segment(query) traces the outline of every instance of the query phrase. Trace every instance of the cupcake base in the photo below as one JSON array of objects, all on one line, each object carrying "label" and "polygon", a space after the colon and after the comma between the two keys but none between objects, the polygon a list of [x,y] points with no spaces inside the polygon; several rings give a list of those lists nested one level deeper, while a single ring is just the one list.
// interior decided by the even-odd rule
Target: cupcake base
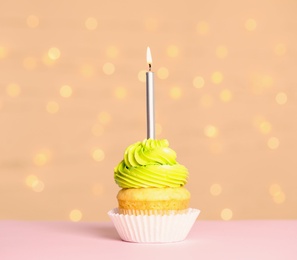
[{"label": "cupcake base", "polygon": [[109,211],[108,214],[112,221],[121,239],[128,242],[143,243],[166,243],[182,241],[186,238],[197,218],[201,211],[197,209],[190,208],[186,210],[182,213],[176,213],[161,215],[163,214],[153,215],[145,215],[141,214],[137,215],[125,214],[120,214],[118,208]]}]

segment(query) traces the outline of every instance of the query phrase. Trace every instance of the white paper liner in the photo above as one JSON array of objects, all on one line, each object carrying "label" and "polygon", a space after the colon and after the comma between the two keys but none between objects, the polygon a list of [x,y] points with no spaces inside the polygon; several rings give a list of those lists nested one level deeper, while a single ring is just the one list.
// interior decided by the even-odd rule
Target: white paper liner
[{"label": "white paper liner", "polygon": [[184,213],[180,214],[162,215],[140,215],[118,214],[118,208],[114,209],[109,211],[108,214],[112,221],[119,235],[122,240],[130,242],[145,243],[165,243],[182,241],[186,238],[201,211],[197,209],[190,208]]}]

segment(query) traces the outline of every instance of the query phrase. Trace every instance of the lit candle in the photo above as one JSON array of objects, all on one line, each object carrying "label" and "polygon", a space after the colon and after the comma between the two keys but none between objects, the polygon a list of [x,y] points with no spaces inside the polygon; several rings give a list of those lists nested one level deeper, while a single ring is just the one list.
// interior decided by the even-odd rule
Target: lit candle
[{"label": "lit candle", "polygon": [[147,49],[147,61],[149,68],[148,72],[146,72],[146,97],[147,117],[147,139],[151,138],[152,139],[156,138],[155,137],[155,131],[154,112],[154,74],[151,70],[152,58],[150,50],[149,46]]}]

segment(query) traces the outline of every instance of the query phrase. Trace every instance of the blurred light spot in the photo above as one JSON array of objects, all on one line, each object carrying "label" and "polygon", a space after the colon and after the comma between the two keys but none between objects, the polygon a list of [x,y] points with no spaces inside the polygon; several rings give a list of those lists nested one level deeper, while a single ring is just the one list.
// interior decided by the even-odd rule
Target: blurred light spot
[{"label": "blurred light spot", "polygon": [[162,124],[156,123],[155,126],[156,135],[160,135],[162,133],[163,129],[161,125]]},{"label": "blurred light spot", "polygon": [[207,125],[206,127],[205,125],[204,132],[204,133],[207,137],[214,138],[218,136],[218,130],[215,126],[211,125]]},{"label": "blurred light spot", "polygon": [[37,62],[35,58],[31,57],[26,57],[23,61],[23,67],[28,70],[34,70],[36,68]]},{"label": "blurred light spot", "polygon": [[92,153],[92,156],[94,160],[99,162],[103,160],[105,156],[105,155],[103,151],[104,150],[102,150],[98,148],[99,149],[95,149]]},{"label": "blurred light spot", "polygon": [[158,28],[158,20],[155,18],[149,18],[145,20],[145,26],[148,31],[156,31]]},{"label": "blurred light spot", "polygon": [[266,90],[272,87],[274,83],[274,81],[272,77],[268,75],[257,75],[252,78],[252,92],[255,94],[261,94]]},{"label": "blurred light spot", "polygon": [[33,160],[34,164],[38,166],[42,166],[49,162],[51,155],[50,151],[46,150],[44,150],[39,152],[34,156]]},{"label": "blurred light spot", "polygon": [[92,17],[88,17],[85,21],[85,25],[86,29],[91,31],[96,29],[98,25],[98,23],[96,19],[97,18]]},{"label": "blurred light spot", "polygon": [[27,26],[31,28],[35,28],[39,26],[39,19],[38,17],[34,15],[30,15],[29,17],[28,15],[26,22],[27,22]]},{"label": "blurred light spot", "polygon": [[280,191],[276,193],[273,195],[273,201],[277,204],[281,204],[285,202],[286,197],[284,192]]},{"label": "blurred light spot", "polygon": [[80,69],[81,74],[85,77],[88,78],[93,76],[95,71],[94,67],[91,65],[87,64],[83,64]]},{"label": "blurred light spot", "polygon": [[177,99],[181,98],[182,92],[181,88],[177,86],[173,87],[170,89],[170,97],[173,99]]},{"label": "blurred light spot", "polygon": [[215,71],[217,72],[212,73],[211,79],[214,84],[220,84],[223,80],[223,74],[221,72]]},{"label": "blurred light spot", "polygon": [[33,191],[37,192],[41,192],[43,191],[45,186],[43,182],[39,180],[38,180],[34,182],[32,186]]},{"label": "blurred light spot", "polygon": [[216,184],[212,184],[210,188],[210,191],[211,195],[216,196],[220,195],[222,191],[222,188],[220,184],[214,183]]},{"label": "blurred light spot", "polygon": [[209,31],[209,25],[208,23],[204,21],[201,21],[197,24],[196,29],[196,30],[199,34],[204,35],[208,33]]},{"label": "blurred light spot", "polygon": [[280,44],[282,43],[278,44],[274,47],[274,53],[277,55],[282,56],[286,54],[287,50],[287,48],[285,44]]},{"label": "blurred light spot", "polygon": [[104,186],[100,183],[95,183],[92,188],[92,194],[95,196],[100,197],[104,192]]},{"label": "blurred light spot", "polygon": [[218,58],[223,59],[227,57],[228,53],[228,49],[224,46],[218,46],[216,49],[216,55]]},{"label": "blurred light spot", "polygon": [[167,68],[163,67],[159,68],[157,72],[157,76],[161,79],[167,79],[169,75],[169,72]]},{"label": "blurred light spot", "polygon": [[113,64],[109,62],[108,62],[104,64],[103,67],[103,72],[107,75],[112,75],[114,73],[115,69],[115,68],[114,64]]},{"label": "blurred light spot", "polygon": [[110,113],[106,112],[102,112],[98,115],[98,119],[101,124],[106,125],[110,123],[111,121],[111,117]]},{"label": "blurred light spot", "polygon": [[267,143],[268,147],[273,150],[278,148],[280,143],[278,138],[274,137],[273,137],[269,138],[269,139]]},{"label": "blurred light spot", "polygon": [[213,106],[214,102],[214,101],[213,97],[209,94],[205,94],[200,98],[200,102],[199,100],[201,106],[204,108],[209,108]]},{"label": "blurred light spot", "polygon": [[282,190],[279,184],[272,184],[271,186],[270,184],[269,191],[270,195],[273,196],[278,193],[282,191]]},{"label": "blurred light spot", "polygon": [[276,102],[280,105],[282,105],[287,103],[287,94],[283,92],[279,92],[279,94],[278,92],[275,98]]},{"label": "blurred light spot", "polygon": [[251,19],[247,19],[245,22],[245,26],[246,30],[250,31],[254,31],[255,30],[257,26],[257,22],[253,19],[249,18]]},{"label": "blurred light spot", "polygon": [[51,60],[55,60],[59,59],[61,54],[59,49],[55,47],[53,47],[49,49],[48,52],[48,56]]},{"label": "blurred light spot", "polygon": [[140,72],[139,70],[138,76],[138,80],[142,82],[146,82],[146,71],[145,70],[141,70]]},{"label": "blurred light spot", "polygon": [[125,99],[127,96],[127,89],[124,87],[117,87],[114,92],[115,97],[118,99]]},{"label": "blurred light spot", "polygon": [[65,98],[67,98],[71,97],[72,93],[73,93],[72,88],[68,85],[63,85],[60,89],[59,91],[61,96]]},{"label": "blurred light spot", "polygon": [[117,57],[119,53],[119,49],[115,46],[109,46],[106,51],[106,55],[110,58],[115,58]]},{"label": "blurred light spot", "polygon": [[33,184],[38,181],[38,180],[37,176],[33,175],[29,175],[28,177],[27,175],[25,182],[27,186],[32,187],[33,187]]},{"label": "blurred light spot", "polygon": [[82,212],[80,210],[76,209],[75,209],[71,211],[69,215],[69,219],[74,222],[79,222],[82,218]]},{"label": "blurred light spot", "polygon": [[104,130],[103,126],[100,124],[96,124],[92,127],[92,131],[91,129],[93,135],[99,137],[97,136],[101,136],[103,134]]},{"label": "blurred light spot", "polygon": [[59,110],[59,104],[57,102],[53,101],[49,101],[46,106],[46,109],[48,113],[53,114],[57,113]]},{"label": "blurred light spot", "polygon": [[2,59],[6,57],[8,53],[7,49],[3,46],[0,45],[0,59]]},{"label": "blurred light spot", "polygon": [[263,121],[260,125],[259,129],[262,134],[269,134],[271,132],[272,128],[271,124],[267,121]]},{"label": "blurred light spot", "polygon": [[195,88],[201,88],[203,87],[205,83],[204,78],[200,76],[196,76],[193,80],[193,84]]},{"label": "blurred light spot", "polygon": [[210,152],[214,154],[218,154],[222,153],[223,149],[223,147],[221,143],[219,142],[212,142],[209,146],[209,148]]},{"label": "blurred light spot", "polygon": [[221,101],[226,102],[226,103],[231,101],[233,96],[231,91],[227,89],[225,89],[220,92],[220,97]]},{"label": "blurred light spot", "polygon": [[233,213],[231,209],[227,208],[223,209],[221,212],[221,216],[222,220],[223,220],[227,221],[232,219],[233,215]]},{"label": "blurred light spot", "polygon": [[12,83],[8,85],[7,84],[6,89],[7,95],[11,97],[16,97],[20,95],[21,91],[21,89],[19,85],[14,83]]},{"label": "blurred light spot", "polygon": [[179,54],[179,48],[175,45],[170,45],[168,46],[166,51],[168,56],[172,58],[174,58],[178,56]]}]

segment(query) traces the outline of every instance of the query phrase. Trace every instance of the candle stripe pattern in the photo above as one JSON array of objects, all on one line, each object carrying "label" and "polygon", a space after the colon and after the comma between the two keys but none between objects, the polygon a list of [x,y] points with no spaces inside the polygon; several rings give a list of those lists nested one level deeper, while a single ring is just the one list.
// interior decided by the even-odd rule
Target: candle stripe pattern
[{"label": "candle stripe pattern", "polygon": [[176,152],[169,147],[169,142],[165,139],[160,140],[150,139],[145,140],[131,145],[125,150],[124,158],[114,170],[114,174],[115,182],[122,188],[143,188],[154,187],[158,188],[171,187],[180,187],[186,184],[189,174],[187,168],[180,164],[176,160]]}]

